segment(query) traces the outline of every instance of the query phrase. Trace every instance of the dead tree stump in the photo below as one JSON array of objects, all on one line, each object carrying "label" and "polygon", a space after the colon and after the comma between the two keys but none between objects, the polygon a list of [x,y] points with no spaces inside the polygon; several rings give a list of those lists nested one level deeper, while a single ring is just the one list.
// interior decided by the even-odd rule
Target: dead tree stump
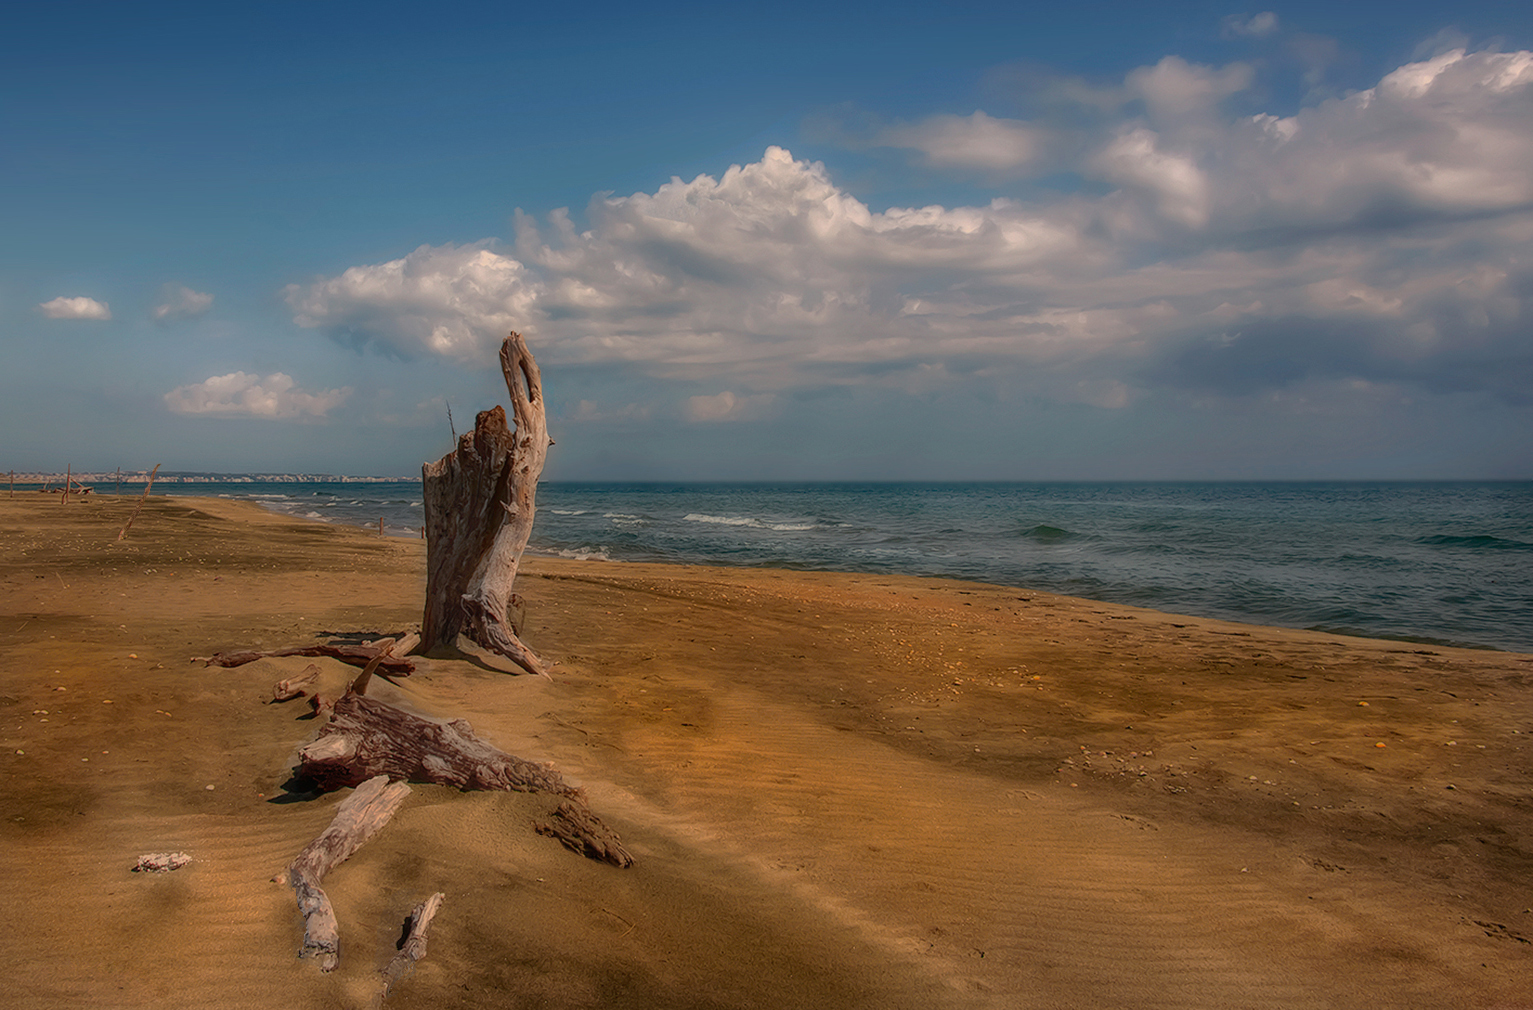
[{"label": "dead tree stump", "polygon": [[500,362],[512,403],[515,431],[510,430],[502,407],[478,413],[474,430],[461,436],[456,449],[437,461],[423,465],[423,490],[427,552],[427,590],[421,634],[424,653],[454,648],[460,634],[487,651],[504,656],[530,673],[545,674],[544,666],[535,653],[521,642],[507,619],[517,569],[533,525],[535,492],[549,445],[539,371],[522,337],[513,331],[501,345]]}]

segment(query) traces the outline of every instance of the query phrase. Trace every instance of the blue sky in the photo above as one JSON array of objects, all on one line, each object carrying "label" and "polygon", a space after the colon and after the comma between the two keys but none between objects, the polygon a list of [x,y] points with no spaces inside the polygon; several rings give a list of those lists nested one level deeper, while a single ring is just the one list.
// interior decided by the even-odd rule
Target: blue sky
[{"label": "blue sky", "polygon": [[449,448],[448,404],[461,431],[476,410],[504,400],[493,348],[508,327],[525,332],[543,368],[555,446],[546,475],[566,479],[1528,478],[1533,471],[1533,16],[1526,3],[957,5],[779,4],[770,9],[592,4],[558,11],[463,3],[446,11],[401,4],[57,5],[12,15],[0,52],[0,467],[410,473]]}]

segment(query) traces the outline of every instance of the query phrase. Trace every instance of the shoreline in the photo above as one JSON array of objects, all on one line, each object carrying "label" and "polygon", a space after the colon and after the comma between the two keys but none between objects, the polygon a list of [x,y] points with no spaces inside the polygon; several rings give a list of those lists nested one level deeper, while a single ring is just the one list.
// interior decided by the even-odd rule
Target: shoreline
[{"label": "shoreline", "polygon": [[[1276,623],[1259,614],[1244,614],[1213,607],[1178,607],[1178,600],[1167,601],[1165,609],[1146,603],[1112,599],[1113,592],[1097,596],[1078,596],[1074,598],[1152,610],[1156,612],[1323,633],[1339,636],[1447,648],[1513,653],[1533,651],[1512,642],[1495,643],[1407,629],[1395,631],[1336,623]],[[632,564],[701,565],[707,567],[857,574],[869,577],[908,573],[883,570],[877,565],[866,566],[807,563],[795,565],[788,559],[756,563],[725,558],[665,559],[613,557],[609,546],[572,548],[562,547],[541,547],[534,543],[527,547],[527,556]],[[267,501],[268,495],[209,494],[195,490],[167,493],[166,498],[185,499],[204,498],[251,503],[270,513],[338,527],[373,531],[377,524],[370,514],[364,520],[356,515],[327,516],[313,510],[302,514]],[[1068,595],[1055,589],[1039,588],[1025,581],[999,581],[978,576],[936,572],[912,573],[917,578],[950,579],[984,585],[1010,586],[1022,590]],[[420,525],[386,525],[383,535],[399,539],[420,539]],[[1433,482],[1335,481],[1331,484],[1417,484]],[[400,483],[392,478],[350,478],[351,482]],[[1481,484],[1498,482],[1479,481],[1442,481],[1434,483]],[[1528,482],[1507,480],[1498,483],[1519,484]],[[101,494],[98,501],[119,496]],[[138,494],[120,496],[137,501]],[[1271,484],[1276,482],[1222,482]],[[1096,486],[1104,482],[1080,482]],[[1189,482],[1161,482],[1169,485]],[[1288,483],[1316,484],[1312,481]],[[1121,482],[1138,485],[1146,482]]]},{"label": "shoreline", "polygon": [[[384,694],[439,718],[467,717],[479,735],[524,758],[556,761],[641,860],[631,872],[588,864],[527,830],[528,798],[416,786],[397,820],[326,882],[339,911],[346,961],[328,978],[290,957],[302,932],[288,892],[265,882],[327,822],[337,796],[276,804],[292,753],[318,728],[294,705],[264,705],[272,684],[309,661],[271,658],[234,670],[205,670],[187,656],[298,642],[318,632],[393,632],[420,620],[422,544],[269,512],[250,502],[152,495],[125,542],[113,542],[130,500],[0,502],[0,746],[11,865],[2,896],[21,922],[12,1006],[360,1006],[374,958],[420,891],[447,892],[428,957],[389,1005],[489,1005],[535,997],[548,1006],[746,1006],[769,990],[782,1006],[1515,1006],[1533,986],[1533,904],[1517,884],[1533,878],[1533,656],[1239,624],[961,580],[627,562],[615,567],[528,554],[517,589],[528,600],[523,638],[556,663],[552,680],[510,677],[468,662],[433,659]],[[199,862],[148,880],[126,872],[139,853],[184,846]],[[196,966],[163,957],[165,947],[199,950]],[[326,678],[339,684],[346,669],[321,659]]]}]

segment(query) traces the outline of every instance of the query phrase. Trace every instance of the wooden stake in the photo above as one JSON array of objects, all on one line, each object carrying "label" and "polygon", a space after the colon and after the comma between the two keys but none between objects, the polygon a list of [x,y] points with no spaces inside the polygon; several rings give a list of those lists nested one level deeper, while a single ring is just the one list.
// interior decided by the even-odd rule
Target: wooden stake
[{"label": "wooden stake", "polygon": [[61,505],[68,501],[70,486],[72,479],[72,465],[66,465],[66,481],[63,488],[63,492],[60,499]]},{"label": "wooden stake", "polygon": [[384,518],[380,516],[378,524],[379,534],[380,537],[384,536]]},{"label": "wooden stake", "polygon": [[121,531],[117,540],[121,541],[132,524],[139,512],[152,487],[153,481],[160,465],[162,465],[157,463],[150,474],[143,493],[135,507],[134,511]]}]

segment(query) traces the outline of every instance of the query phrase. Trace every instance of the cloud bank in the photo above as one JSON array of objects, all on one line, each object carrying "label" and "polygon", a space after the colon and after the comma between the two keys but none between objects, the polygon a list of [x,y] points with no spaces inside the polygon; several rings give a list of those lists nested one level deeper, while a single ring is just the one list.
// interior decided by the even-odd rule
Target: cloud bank
[{"label": "cloud bank", "polygon": [[108,304],[88,297],[72,297],[60,296],[36,306],[45,316],[52,319],[75,319],[109,321],[112,317]]},{"label": "cloud bank", "polygon": [[315,393],[298,389],[292,377],[280,372],[264,377],[239,371],[220,376],[213,376],[202,382],[178,387],[162,397],[168,408],[174,413],[226,416],[246,416],[279,419],[321,418],[345,401],[352,392],[350,387],[327,390]]},{"label": "cloud bank", "polygon": [[[1257,71],[1240,62],[1213,68],[1170,57],[1124,76],[1116,110],[1075,141],[1068,171],[1088,185],[1056,197],[996,198],[982,205],[872,208],[836,184],[826,167],[772,146],[759,161],[629,196],[593,200],[583,230],[562,210],[540,223],[519,214],[514,242],[432,247],[285,290],[296,322],[352,344],[402,356],[434,355],[492,368],[494,346],[509,328],[527,333],[546,363],[632,366],[654,376],[732,388],[687,402],[693,420],[722,420],[771,401],[756,398],[796,388],[877,383],[916,391],[977,376],[1045,396],[1119,410],[1145,395],[1243,397],[1319,383],[1336,396],[1467,392],[1517,404],[1533,401],[1533,268],[1527,256],[1533,224],[1533,54],[1451,51],[1398,68],[1367,90],[1287,114],[1233,115],[1229,99],[1251,88]],[[1025,174],[1046,155],[1052,133],[1040,125],[976,114],[938,117],[883,132],[879,142],[907,147],[934,168]],[[1261,14],[1229,27],[1248,36],[1276,30],[1276,20]]]}]

